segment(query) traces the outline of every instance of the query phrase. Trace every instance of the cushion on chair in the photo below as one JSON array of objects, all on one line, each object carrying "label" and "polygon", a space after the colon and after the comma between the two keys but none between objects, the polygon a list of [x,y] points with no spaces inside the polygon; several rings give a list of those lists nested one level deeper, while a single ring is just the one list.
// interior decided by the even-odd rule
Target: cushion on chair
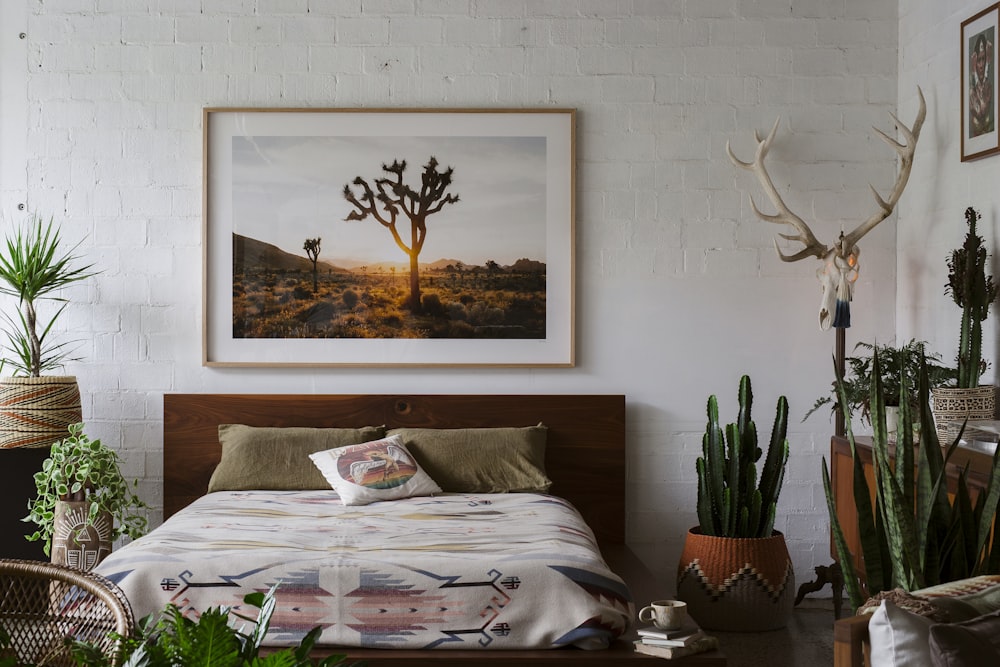
[{"label": "cushion on chair", "polygon": [[881,667],[917,667],[931,664],[929,644],[929,633],[932,621],[925,617],[901,609],[890,600],[883,600],[882,604],[873,612],[869,624],[871,665]]},{"label": "cushion on chair", "polygon": [[933,624],[929,630],[929,648],[931,663],[936,667],[976,667],[1000,664],[1000,610],[961,623],[941,624]]}]

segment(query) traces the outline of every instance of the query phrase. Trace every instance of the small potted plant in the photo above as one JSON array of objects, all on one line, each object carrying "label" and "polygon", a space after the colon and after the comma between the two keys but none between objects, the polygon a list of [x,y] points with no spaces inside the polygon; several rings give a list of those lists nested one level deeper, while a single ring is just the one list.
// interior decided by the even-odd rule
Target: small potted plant
[{"label": "small potted plant", "polygon": [[42,463],[42,469],[34,474],[37,497],[29,503],[29,515],[22,521],[35,523],[39,529],[25,537],[30,541],[44,540],[44,553],[51,556],[53,562],[90,570],[110,552],[113,541],[124,534],[136,539],[146,531],[147,520],[142,511],[148,507],[135,493],[136,480],[129,484],[121,474],[118,454],[97,440],[92,440],[83,433],[83,423],[69,426],[69,435],[51,446],[49,457]]},{"label": "small potted plant", "polygon": [[[65,250],[58,228],[51,219],[47,222],[34,214],[28,222],[7,236],[4,246],[0,247],[0,292],[17,298],[19,307],[16,316],[5,315],[4,367],[12,372],[12,376],[0,379],[0,401],[6,407],[0,418],[0,448],[25,447],[44,447],[65,436],[69,425],[81,421],[82,417],[79,389],[75,377],[42,374],[61,368],[71,353],[68,342],[53,340],[55,322],[68,304],[59,293],[63,288],[93,276],[92,265],[78,265],[77,244]],[[61,303],[50,316],[43,315],[40,305],[45,301]]]},{"label": "small potted plant", "polygon": [[782,486],[789,450],[787,431],[788,402],[783,395],[778,400],[769,446],[759,477],[756,463],[764,455],[757,443],[757,430],[751,416],[752,392],[749,376],[744,375],[740,382],[738,419],[723,430],[720,425],[717,399],[713,394],[708,401],[708,421],[703,439],[703,454],[696,462],[698,477],[698,526],[689,530],[678,567],[677,596],[687,603],[689,612],[702,628],[741,631],[757,631],[784,627],[791,612],[794,595],[794,572],[783,534],[774,529],[777,499]]},{"label": "small potted plant", "polygon": [[998,288],[992,277],[985,274],[989,258],[983,238],[977,234],[976,225],[981,215],[970,206],[965,212],[968,229],[963,246],[953,251],[948,261],[949,276],[945,291],[961,309],[959,345],[957,357],[957,380],[954,387],[939,387],[932,391],[936,427],[941,441],[947,442],[952,431],[948,425],[963,420],[990,420],[995,417],[996,401],[996,388],[991,385],[980,385],[979,380],[988,365],[982,355],[982,322],[986,320],[990,307],[997,297]]},{"label": "small potted plant", "polygon": [[[908,387],[916,387],[923,358],[931,389],[955,382],[957,375],[955,368],[942,365],[940,355],[926,353],[927,342],[912,339],[900,347],[859,342],[854,347],[856,356],[845,358],[848,375],[844,380],[843,385],[850,414],[859,416],[863,423],[871,424],[871,406],[869,398],[874,369],[873,358],[876,352],[880,360],[881,378],[884,400],[887,407],[887,426],[890,437],[894,437],[902,382],[906,381]],[[802,419],[803,422],[824,405],[831,405],[831,412],[835,414],[840,407],[836,397],[836,382],[831,389],[832,395],[819,398]],[[918,407],[915,392],[910,392],[910,406],[915,413]],[[865,354],[856,353],[860,348]]]}]

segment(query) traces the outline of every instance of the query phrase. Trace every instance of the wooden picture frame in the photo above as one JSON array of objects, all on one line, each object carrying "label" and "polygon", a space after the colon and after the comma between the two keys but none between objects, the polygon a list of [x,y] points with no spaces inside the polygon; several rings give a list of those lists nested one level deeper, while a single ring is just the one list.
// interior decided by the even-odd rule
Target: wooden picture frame
[{"label": "wooden picture frame", "polygon": [[997,125],[998,88],[996,42],[1000,25],[1000,2],[986,8],[962,22],[960,47],[961,59],[961,158],[963,162],[980,158],[1000,152],[1000,132]]},{"label": "wooden picture frame", "polygon": [[574,366],[574,264],[575,109],[307,109],[205,108],[203,114],[204,168],[203,365],[213,366]]}]

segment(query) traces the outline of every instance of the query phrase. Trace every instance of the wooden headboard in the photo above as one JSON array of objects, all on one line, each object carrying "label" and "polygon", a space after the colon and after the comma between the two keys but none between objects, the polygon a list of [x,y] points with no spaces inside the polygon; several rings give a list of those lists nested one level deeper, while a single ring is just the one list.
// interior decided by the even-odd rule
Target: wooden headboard
[{"label": "wooden headboard", "polygon": [[221,453],[217,430],[218,424],[235,423],[260,426],[355,427],[384,424],[388,427],[459,428],[529,426],[542,422],[548,427],[546,462],[547,473],[553,481],[551,492],[569,500],[577,507],[602,544],[624,544],[625,504],[625,396],[617,395],[314,395],[164,394],[164,519],[204,494]]}]

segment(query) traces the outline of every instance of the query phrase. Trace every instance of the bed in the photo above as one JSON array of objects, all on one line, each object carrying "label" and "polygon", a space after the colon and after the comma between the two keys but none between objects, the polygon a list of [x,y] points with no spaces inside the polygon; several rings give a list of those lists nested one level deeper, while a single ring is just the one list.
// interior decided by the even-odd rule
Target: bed
[{"label": "bed", "polygon": [[[649,658],[631,651],[635,607],[629,590],[639,590],[642,602],[666,593],[624,544],[625,488],[625,401],[622,395],[264,395],[166,394],[164,402],[164,524],[148,536],[120,549],[102,564],[99,571],[120,583],[140,615],[166,599],[196,610],[204,588],[226,589],[230,600],[243,594],[241,585],[258,591],[268,579],[246,575],[262,568],[254,562],[207,576],[187,566],[212,560],[200,543],[259,543],[280,552],[271,559],[282,561],[291,542],[307,553],[321,540],[325,552],[338,545],[337,564],[299,582],[285,571],[278,590],[278,611],[267,643],[276,646],[295,642],[297,631],[309,630],[293,613],[316,603],[315,585],[352,600],[351,623],[327,622],[322,650],[365,660],[368,665],[465,663],[484,660],[496,664],[555,664],[566,660],[611,665]],[[383,425],[389,432],[418,433],[420,429],[497,429],[545,424],[545,470],[552,484],[548,493],[449,493],[417,496],[356,507],[329,501],[330,490],[228,490],[206,493],[221,456],[219,424],[237,424],[252,428],[358,428]],[[410,560],[392,565],[399,570],[369,569],[372,550],[353,538],[364,531]],[[459,551],[499,557],[476,578],[458,569]],[[338,532],[329,526],[344,522],[327,514],[337,505],[366,529]],[[519,573],[536,554],[561,557],[542,568],[546,575]],[[509,524],[515,532],[502,538],[507,551],[482,540],[499,524]],[[281,530],[243,526],[245,513],[272,517]],[[174,561],[174,575],[142,570],[144,561],[162,559]],[[508,613],[515,608],[540,610],[548,597],[567,613],[546,609],[530,619]],[[460,612],[440,626],[441,617],[460,607],[479,610],[480,622],[474,627]],[[371,628],[400,610],[415,616],[395,621],[391,633]],[[400,607],[391,595],[412,596],[414,590],[435,595]],[[291,538],[289,504],[306,529]],[[557,617],[590,613],[586,623],[574,618],[566,628],[558,627]],[[186,557],[161,545],[187,540]],[[418,527],[387,533],[404,516]],[[192,526],[202,526],[202,537],[179,537]],[[447,544],[447,533],[460,533],[457,546]],[[436,545],[430,560],[421,560],[429,548],[422,540]],[[557,579],[569,584],[569,591],[555,588]],[[306,541],[309,526],[322,526]],[[230,523],[237,535],[220,532]],[[454,520],[474,517],[471,526]]]}]

